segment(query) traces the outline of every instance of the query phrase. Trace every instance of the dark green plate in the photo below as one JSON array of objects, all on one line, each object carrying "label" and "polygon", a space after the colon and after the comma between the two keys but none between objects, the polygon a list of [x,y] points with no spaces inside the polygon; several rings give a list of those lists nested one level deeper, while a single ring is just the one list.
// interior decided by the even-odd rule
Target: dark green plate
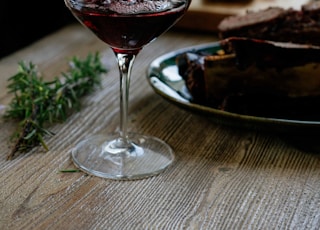
[{"label": "dark green plate", "polygon": [[224,111],[190,102],[190,95],[187,90],[184,81],[178,73],[178,69],[176,65],[175,60],[178,55],[187,51],[193,51],[193,50],[209,52],[213,53],[220,49],[219,42],[213,43],[205,44],[181,49],[165,54],[152,61],[147,71],[147,79],[155,92],[172,103],[180,107],[196,113],[199,113],[214,120],[214,121],[228,125],[247,128],[262,129],[272,131],[301,133],[302,134],[315,133],[317,134],[320,129],[320,120],[311,121],[309,120],[301,120],[281,119],[269,117],[260,117],[238,114]]}]

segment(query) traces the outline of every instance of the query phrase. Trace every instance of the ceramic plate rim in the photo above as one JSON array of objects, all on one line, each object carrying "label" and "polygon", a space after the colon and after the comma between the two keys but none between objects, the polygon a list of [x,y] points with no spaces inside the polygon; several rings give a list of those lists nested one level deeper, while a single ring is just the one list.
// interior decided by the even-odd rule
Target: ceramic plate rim
[{"label": "ceramic plate rim", "polygon": [[[320,121],[299,120],[291,119],[274,118],[246,115],[234,113],[213,108],[191,102],[184,98],[176,92],[176,90],[169,86],[166,82],[161,80],[159,76],[159,71],[164,70],[160,66],[163,62],[176,57],[177,55],[187,51],[196,50],[209,49],[214,47],[219,46],[219,42],[210,42],[212,43],[207,43],[178,49],[164,54],[159,56],[151,61],[147,70],[147,79],[149,83],[152,87],[155,92],[164,98],[173,103],[179,106],[196,111],[203,112],[209,114],[221,116],[226,118],[230,118],[248,121],[253,121],[264,124],[268,123],[288,125],[299,125],[316,127],[319,126],[320,128]],[[167,87],[167,89],[172,91],[165,92],[164,89],[159,89],[162,87]],[[162,86],[158,86],[159,82],[163,84]]]}]

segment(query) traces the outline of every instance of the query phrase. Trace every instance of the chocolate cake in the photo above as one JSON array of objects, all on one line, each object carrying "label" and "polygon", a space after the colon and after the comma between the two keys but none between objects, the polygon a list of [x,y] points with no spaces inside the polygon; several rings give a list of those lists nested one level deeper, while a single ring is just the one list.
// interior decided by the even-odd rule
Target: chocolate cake
[{"label": "chocolate cake", "polygon": [[219,35],[221,39],[227,38],[232,36],[254,38],[266,40],[307,44],[320,45],[320,1],[313,1],[308,4],[302,6],[301,10],[285,9],[277,7],[270,7],[264,10],[253,12],[248,12],[247,14],[227,17],[218,24]]},{"label": "chocolate cake", "polygon": [[179,55],[176,59],[179,73],[183,78],[194,102],[222,110],[249,115],[255,115],[279,118],[287,118],[307,120],[320,120],[320,113],[317,108],[320,107],[320,1],[315,1],[301,7],[301,10],[285,9],[273,7],[256,12],[249,12],[245,15],[228,17],[219,24],[219,35],[221,39],[219,43],[221,49],[216,53],[210,53],[190,52]]}]

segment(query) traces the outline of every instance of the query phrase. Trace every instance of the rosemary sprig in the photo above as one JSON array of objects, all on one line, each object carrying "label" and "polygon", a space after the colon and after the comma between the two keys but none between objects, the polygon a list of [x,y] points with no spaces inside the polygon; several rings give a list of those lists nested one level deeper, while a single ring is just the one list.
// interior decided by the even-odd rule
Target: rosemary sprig
[{"label": "rosemary sprig", "polygon": [[47,82],[44,81],[36,66],[32,63],[19,62],[18,67],[18,73],[9,78],[8,91],[15,95],[10,103],[4,115],[4,119],[10,119],[19,120],[20,125],[17,130],[13,135],[14,145],[11,152],[8,154],[7,159],[12,159],[16,153],[24,153],[41,144],[48,151],[48,147],[44,141],[44,136],[48,135],[50,136],[55,135],[45,127],[56,122],[62,122],[75,110],[79,110],[81,106],[79,98],[93,91],[101,82],[101,74],[107,72],[100,61],[99,53],[95,54],[90,54],[83,60],[73,57],[70,62],[70,69],[65,73],[61,73],[61,77],[55,77],[53,81]]}]

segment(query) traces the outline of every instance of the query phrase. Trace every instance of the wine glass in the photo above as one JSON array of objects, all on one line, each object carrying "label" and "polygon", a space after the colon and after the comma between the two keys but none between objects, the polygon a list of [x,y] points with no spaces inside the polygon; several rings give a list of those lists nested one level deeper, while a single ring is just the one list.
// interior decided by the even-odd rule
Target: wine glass
[{"label": "wine glass", "polygon": [[76,145],[72,150],[71,154],[74,164],[83,171],[95,176],[112,179],[139,179],[159,174],[161,172],[173,163],[175,157],[171,147],[161,140],[155,137],[134,133],[127,132],[127,122],[130,80],[133,64],[136,57],[143,47],[165,32],[179,20],[186,12],[192,0],[64,0],[66,5],[75,17],[82,24],[89,29],[112,49],[116,57],[118,64],[120,76],[120,130],[118,134],[98,135],[94,135],[85,139]]}]

